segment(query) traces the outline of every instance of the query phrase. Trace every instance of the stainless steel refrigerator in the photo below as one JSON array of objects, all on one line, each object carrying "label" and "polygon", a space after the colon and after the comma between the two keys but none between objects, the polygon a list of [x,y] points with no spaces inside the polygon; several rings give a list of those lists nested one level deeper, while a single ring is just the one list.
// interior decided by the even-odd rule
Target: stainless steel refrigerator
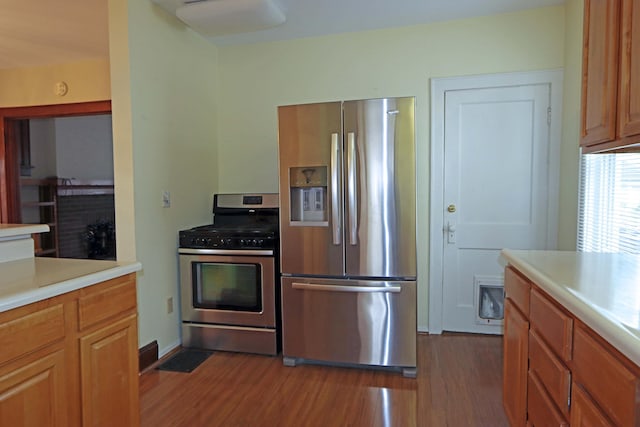
[{"label": "stainless steel refrigerator", "polygon": [[284,363],[289,366],[306,359],[333,363],[401,367],[405,376],[416,376],[416,324],[415,155],[415,98],[405,97],[283,106],[279,107],[280,209],[283,347]]}]

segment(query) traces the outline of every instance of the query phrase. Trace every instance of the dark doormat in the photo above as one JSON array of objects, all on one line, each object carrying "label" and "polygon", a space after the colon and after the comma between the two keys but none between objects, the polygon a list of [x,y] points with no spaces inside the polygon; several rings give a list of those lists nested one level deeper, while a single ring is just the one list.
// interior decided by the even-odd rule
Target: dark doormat
[{"label": "dark doormat", "polygon": [[155,368],[161,370],[190,373],[195,369],[209,357],[214,353],[210,351],[190,349],[183,349],[165,362]]}]

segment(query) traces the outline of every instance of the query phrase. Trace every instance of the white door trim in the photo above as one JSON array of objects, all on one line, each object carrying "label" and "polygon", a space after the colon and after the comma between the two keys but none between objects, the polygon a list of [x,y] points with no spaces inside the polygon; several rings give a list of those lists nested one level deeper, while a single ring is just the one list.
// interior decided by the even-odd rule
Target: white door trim
[{"label": "white door trim", "polygon": [[444,209],[444,137],[445,119],[444,108],[446,91],[542,84],[550,84],[550,98],[551,112],[548,183],[549,192],[547,240],[551,249],[557,248],[560,149],[562,106],[563,70],[545,70],[539,71],[431,79],[431,151],[430,174],[430,195],[429,296],[428,329],[431,334],[442,334],[443,279]]}]

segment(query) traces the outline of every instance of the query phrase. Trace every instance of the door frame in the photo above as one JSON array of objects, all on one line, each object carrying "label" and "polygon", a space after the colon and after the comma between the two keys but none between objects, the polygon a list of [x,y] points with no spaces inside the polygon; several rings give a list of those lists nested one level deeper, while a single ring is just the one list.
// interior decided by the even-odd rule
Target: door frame
[{"label": "door frame", "polygon": [[17,167],[17,152],[14,148],[13,139],[16,135],[12,130],[12,122],[18,120],[41,118],[48,118],[105,114],[112,114],[111,100],[104,100],[78,103],[0,108],[0,223],[10,223],[18,217],[20,207],[18,203],[19,171]]},{"label": "door frame", "polygon": [[525,85],[546,84],[550,85],[550,95],[549,160],[548,164],[549,200],[547,212],[547,241],[550,247],[556,248],[557,244],[559,189],[559,177],[563,82],[563,69],[481,75],[431,79],[431,149],[430,172],[430,219],[428,321],[428,329],[430,334],[442,334],[444,259],[443,255],[444,235],[444,187],[445,95],[446,91],[519,86]]}]

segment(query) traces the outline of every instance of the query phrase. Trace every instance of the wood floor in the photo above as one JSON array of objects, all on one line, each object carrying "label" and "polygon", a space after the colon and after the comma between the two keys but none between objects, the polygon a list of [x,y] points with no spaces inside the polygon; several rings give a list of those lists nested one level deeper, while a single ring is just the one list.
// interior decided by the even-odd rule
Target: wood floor
[{"label": "wood floor", "polygon": [[419,335],[418,340],[418,379],[403,378],[399,373],[377,370],[329,367],[314,365],[301,365],[292,368],[284,367],[281,358],[233,353],[217,352],[190,374],[150,370],[140,376],[141,417],[142,427],[187,426],[272,427],[393,426],[410,427],[435,426],[439,427],[508,426],[502,407],[502,338],[498,336],[466,335]]}]

